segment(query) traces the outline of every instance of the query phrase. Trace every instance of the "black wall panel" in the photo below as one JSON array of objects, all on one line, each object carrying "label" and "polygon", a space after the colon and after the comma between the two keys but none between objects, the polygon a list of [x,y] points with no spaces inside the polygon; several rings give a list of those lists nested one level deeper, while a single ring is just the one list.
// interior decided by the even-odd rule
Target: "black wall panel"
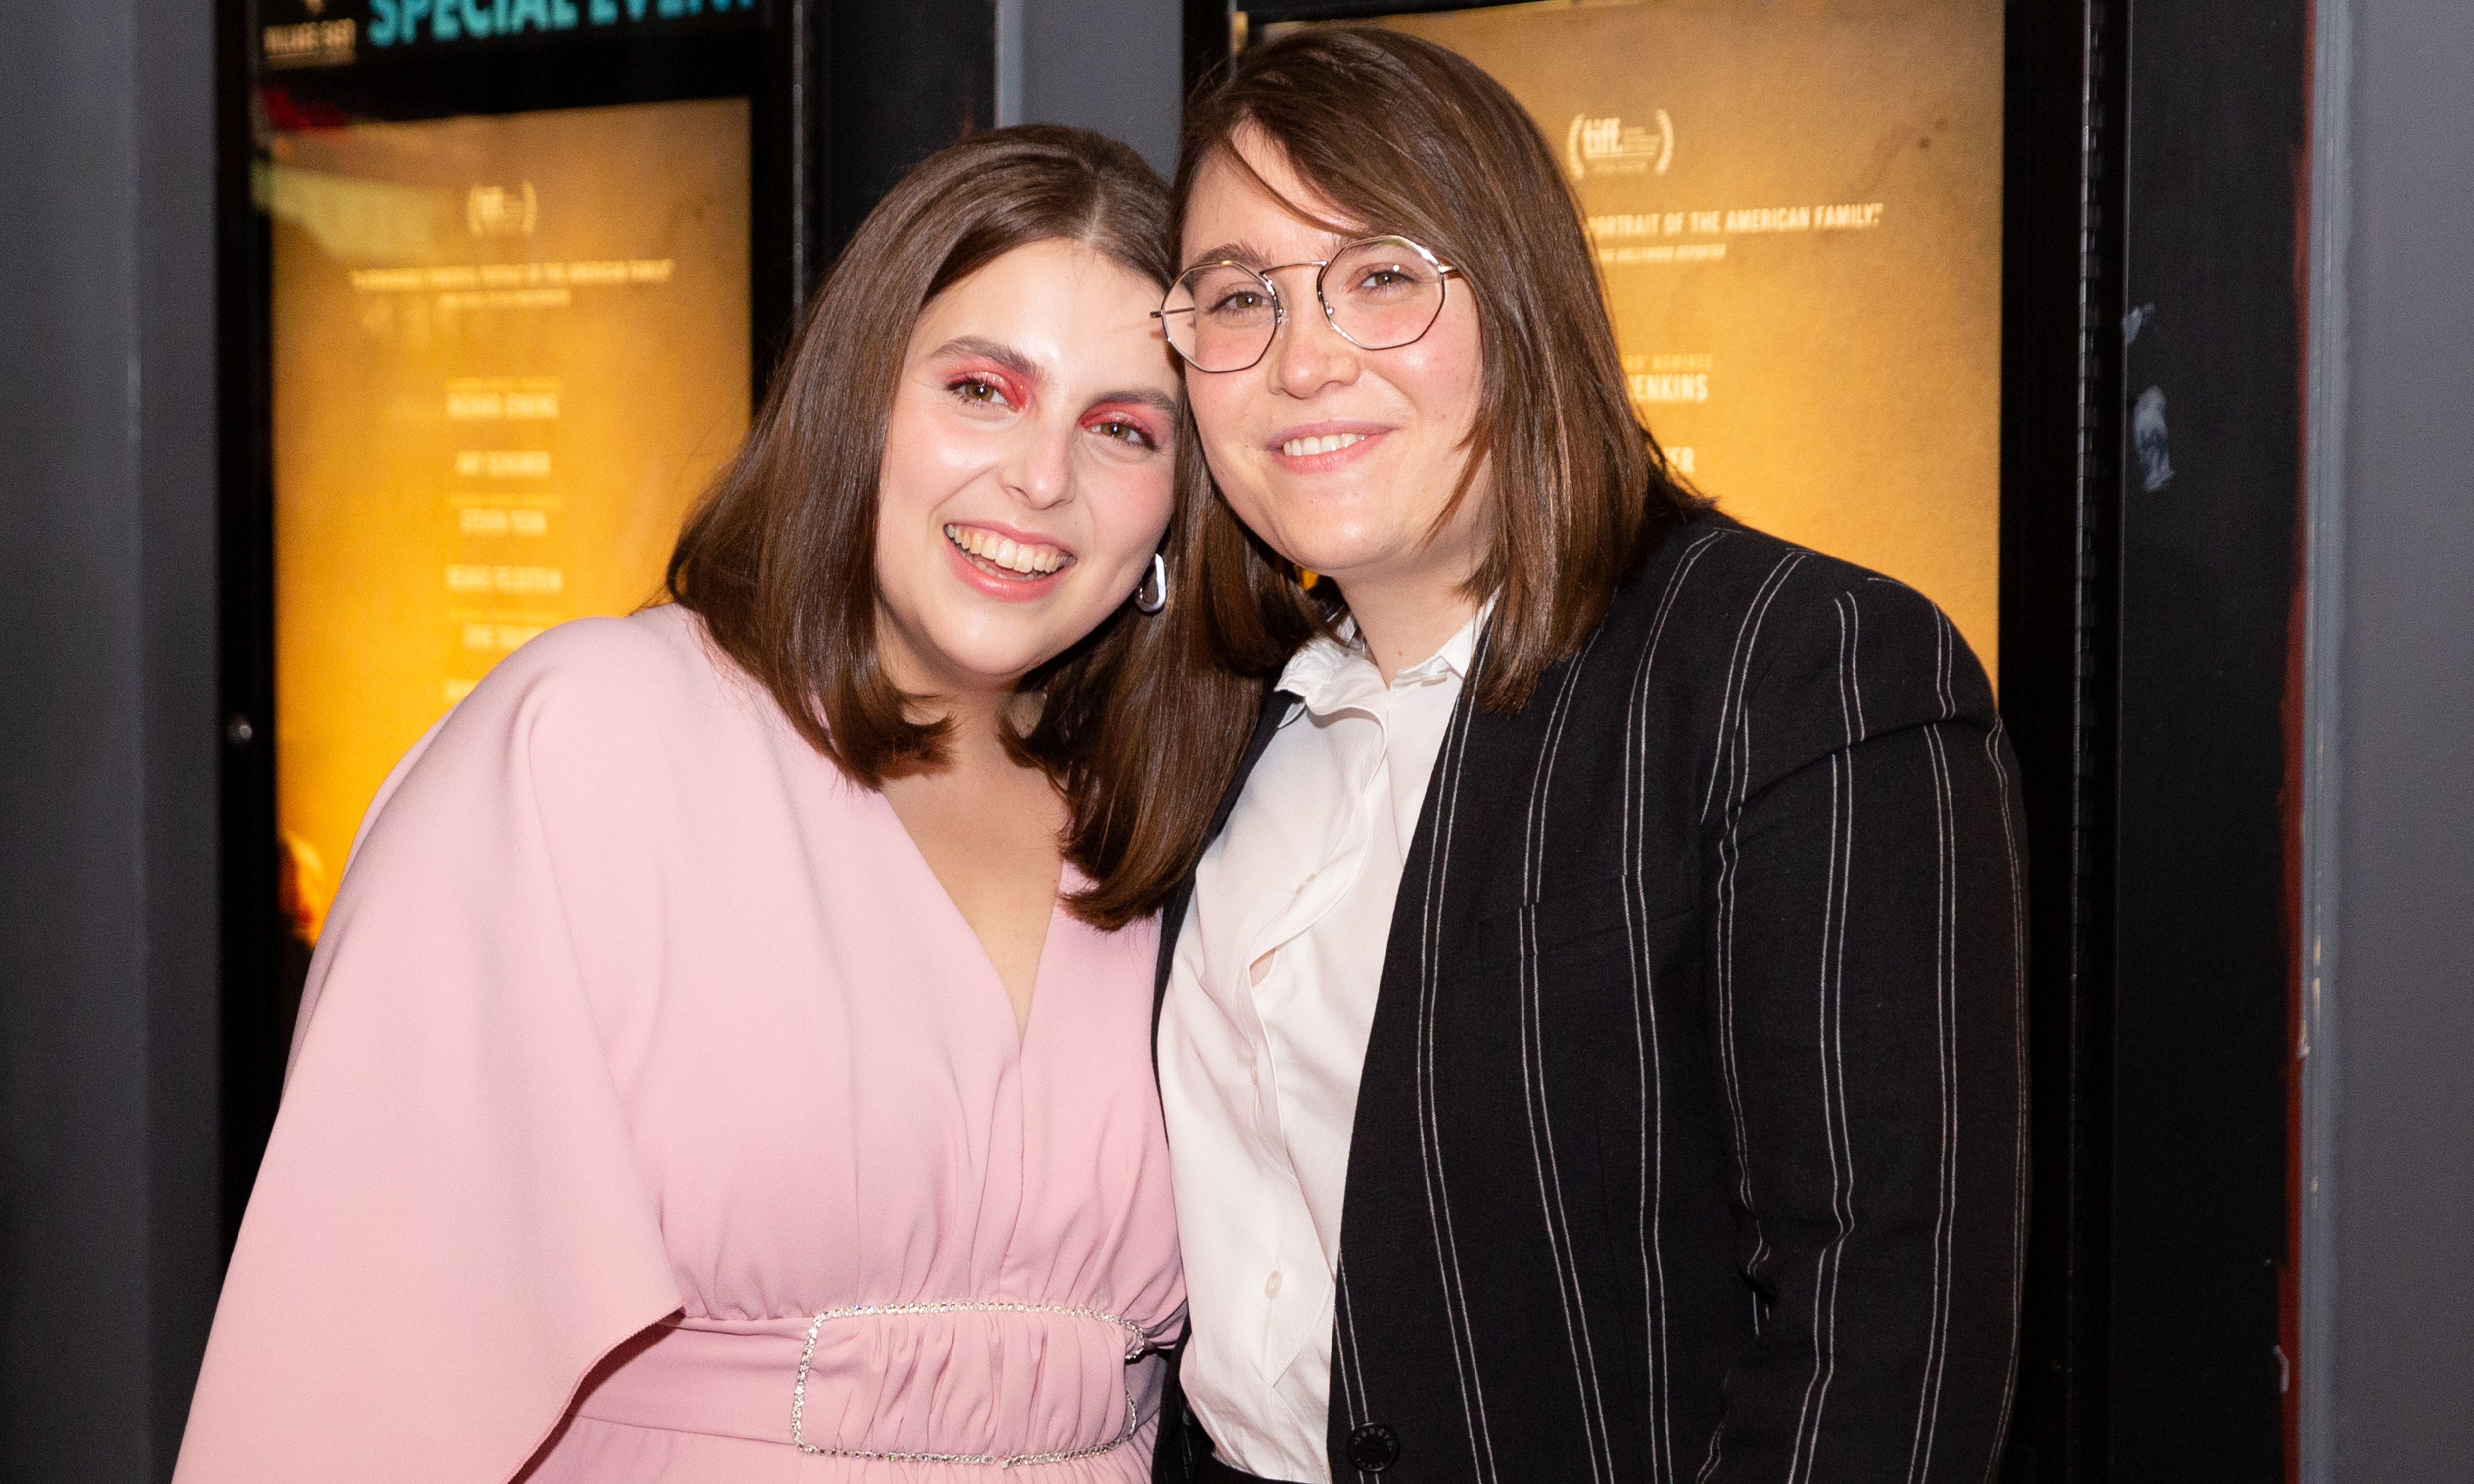
[{"label": "black wall panel", "polygon": [[2294,979],[2289,780],[2301,476],[2299,255],[2309,12],[2305,0],[2142,0],[2130,8],[2124,148],[2122,493],[2110,1292],[2111,1477],[2124,1483],[2282,1478],[2289,1357],[2280,1349],[2280,1296],[2290,1256],[2288,1101]]},{"label": "black wall panel", "polygon": [[133,1481],[167,1478],[220,1275],[216,1214],[214,523],[212,22],[205,8],[163,0],[103,0],[84,7],[12,6],[0,12],[0,189],[15,224],[0,242],[0,320],[11,348],[0,373],[0,681],[10,718],[0,741],[0,1478]]}]

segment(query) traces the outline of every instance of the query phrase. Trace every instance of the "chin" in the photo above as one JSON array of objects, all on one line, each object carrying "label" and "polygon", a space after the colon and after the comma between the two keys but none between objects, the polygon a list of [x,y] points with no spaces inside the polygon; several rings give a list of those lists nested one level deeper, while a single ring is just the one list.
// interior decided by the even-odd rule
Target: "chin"
[{"label": "chin", "polygon": [[1384,565],[1394,554],[1374,541],[1341,534],[1324,534],[1319,538],[1299,540],[1282,548],[1282,554],[1298,566],[1344,582],[1346,574]]},{"label": "chin", "polygon": [[912,662],[924,671],[910,683],[933,690],[988,691],[1007,688],[1040,662],[1043,655],[1036,634],[992,634],[982,626],[965,623],[939,625],[931,623],[911,640]]},{"label": "chin", "polygon": [[1004,649],[967,648],[948,651],[940,658],[948,672],[977,689],[990,691],[1009,689],[1054,656],[1049,651],[1008,647]]},{"label": "chin", "polygon": [[1337,496],[1333,492],[1309,491],[1293,492],[1284,491],[1259,502],[1256,509],[1262,519],[1249,519],[1242,509],[1236,513],[1249,528],[1265,534],[1270,544],[1296,562],[1314,570],[1341,570],[1370,561],[1381,561],[1395,542],[1395,531],[1402,521],[1396,513],[1380,508],[1375,501]]}]

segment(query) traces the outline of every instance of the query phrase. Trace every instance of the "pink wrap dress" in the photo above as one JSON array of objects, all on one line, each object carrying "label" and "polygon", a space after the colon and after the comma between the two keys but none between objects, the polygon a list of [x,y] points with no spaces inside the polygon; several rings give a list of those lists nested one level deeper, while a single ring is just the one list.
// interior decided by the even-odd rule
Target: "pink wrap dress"
[{"label": "pink wrap dress", "polygon": [[1025,1033],[988,958],[880,794],[852,784],[674,608],[554,629],[503,662],[400,764],[369,815],[315,959],[282,1106],[225,1286],[176,1475],[179,1484],[449,1484],[995,1479],[1136,1480],[1147,1476],[1163,1358],[1184,1311],[1167,1158],[1148,1047],[1154,924],[1104,934],[1058,911],[1042,955]]}]

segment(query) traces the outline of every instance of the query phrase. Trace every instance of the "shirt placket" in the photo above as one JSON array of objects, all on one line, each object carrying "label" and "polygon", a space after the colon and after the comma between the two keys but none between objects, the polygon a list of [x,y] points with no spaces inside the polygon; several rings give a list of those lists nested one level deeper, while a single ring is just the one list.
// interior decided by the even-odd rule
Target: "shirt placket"
[{"label": "shirt placket", "polygon": [[[1276,1018],[1280,993],[1295,991],[1290,951],[1346,899],[1371,848],[1371,790],[1389,785],[1383,769],[1389,741],[1388,692],[1371,686],[1367,694],[1330,707],[1334,713],[1348,713],[1367,734],[1344,749],[1346,772],[1337,792],[1345,812],[1328,837],[1335,845],[1292,892],[1290,902],[1244,945],[1245,960],[1238,968],[1253,998],[1259,1040],[1253,1052],[1258,1112],[1254,1129],[1264,1164],[1280,1175],[1281,1197],[1273,1246],[1262,1281],[1261,1371],[1266,1384],[1273,1387],[1328,1327],[1330,1280],[1321,1239],[1289,1149],[1278,1105],[1278,1084],[1269,1027]],[[1261,985],[1252,983],[1249,970],[1255,956],[1278,948]]]}]

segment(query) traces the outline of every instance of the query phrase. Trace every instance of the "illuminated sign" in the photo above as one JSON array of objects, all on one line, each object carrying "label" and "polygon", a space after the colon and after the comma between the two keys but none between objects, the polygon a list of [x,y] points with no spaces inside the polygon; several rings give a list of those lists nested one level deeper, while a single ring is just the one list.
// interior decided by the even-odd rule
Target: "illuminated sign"
[{"label": "illuminated sign", "polygon": [[697,15],[754,10],[754,0],[367,0],[370,15],[367,33],[370,45],[381,48],[421,39],[449,43],[465,37],[515,36],[529,31],[543,33]]},{"label": "illuminated sign", "polygon": [[273,222],[273,367],[278,826],[307,929],[375,791],[401,754],[500,658],[548,626],[579,615],[627,612],[655,595],[683,514],[741,438],[750,413],[749,106],[723,100],[285,131],[273,136],[256,189]]},{"label": "illuminated sign", "polygon": [[265,22],[259,29],[259,60],[266,69],[349,66],[369,57],[417,46],[428,54],[447,44],[461,53],[478,43],[574,39],[643,27],[676,30],[749,24],[758,21],[757,0],[264,0]]},{"label": "illuminated sign", "polygon": [[1394,17],[1384,22],[1452,47],[1499,78],[1537,118],[1580,196],[1609,295],[1634,402],[1681,469],[1746,522],[1904,580],[1938,601],[1991,670],[1998,657],[2002,34],[2001,0],[1815,6],[1751,0],[1630,3],[1590,0]]}]

